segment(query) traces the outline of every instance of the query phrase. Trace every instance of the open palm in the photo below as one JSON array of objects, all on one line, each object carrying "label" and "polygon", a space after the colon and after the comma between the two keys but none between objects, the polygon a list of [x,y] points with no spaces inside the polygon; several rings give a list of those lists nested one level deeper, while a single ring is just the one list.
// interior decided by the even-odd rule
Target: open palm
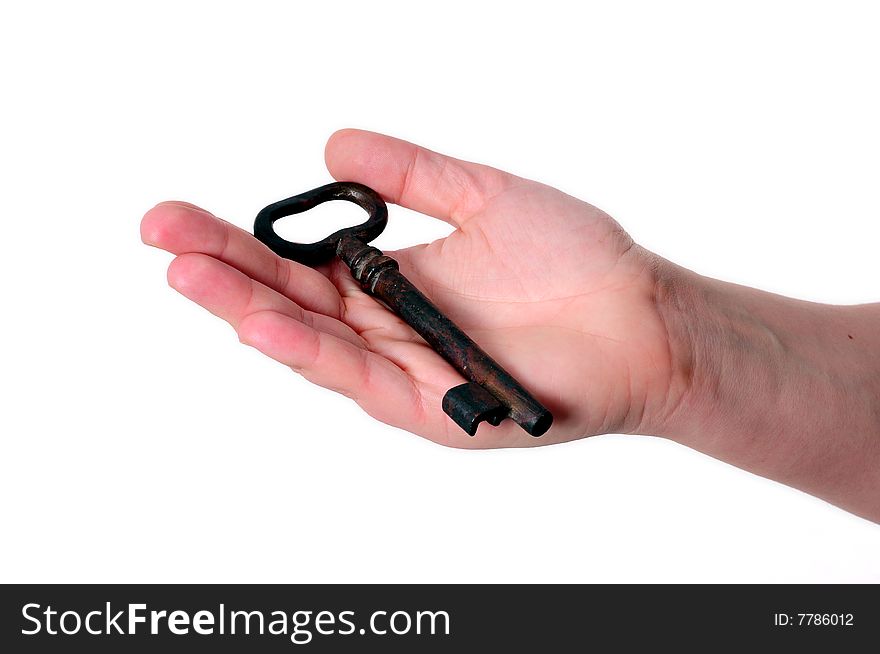
[{"label": "open palm", "polygon": [[451,318],[554,413],[554,425],[544,437],[534,439],[509,420],[496,427],[481,425],[475,438],[468,437],[440,408],[445,391],[465,380],[419,338],[407,324],[363,292],[339,260],[315,270],[278,257],[252,236],[196,207],[180,202],[162,203],[147,213],[141,224],[143,241],[177,254],[168,271],[170,285],[233,325],[242,341],[292,368],[312,381],[351,397],[373,417],[447,445],[462,447],[524,446],[558,442],[609,431],[636,431],[663,412],[669,399],[672,370],[668,337],[657,304],[656,267],[663,262],[635,244],[616,222],[598,209],[551,188],[491,168],[452,159],[399,140],[367,132],[346,129],[331,136],[326,152],[327,167],[336,179],[363,183],[377,190],[385,199],[449,222],[457,228],[448,238],[386,254],[398,259],[402,272]]}]

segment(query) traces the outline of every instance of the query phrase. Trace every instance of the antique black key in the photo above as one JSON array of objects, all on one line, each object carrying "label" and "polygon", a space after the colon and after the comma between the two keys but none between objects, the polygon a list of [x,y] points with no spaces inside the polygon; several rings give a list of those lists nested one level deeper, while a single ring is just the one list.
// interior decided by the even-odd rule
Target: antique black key
[{"label": "antique black key", "polygon": [[[467,434],[475,435],[479,422],[484,421],[496,426],[506,417],[510,417],[530,435],[537,437],[545,433],[552,424],[552,415],[509,374],[448,318],[399,271],[397,262],[366,243],[378,237],[387,224],[387,207],[381,197],[368,187],[352,181],[329,184],[267,206],[257,215],[254,226],[255,236],[280,256],[307,265],[317,265],[338,256],[350,267],[353,276],[366,292],[379,299],[402,318],[436,351],[470,381],[450,389],[443,398],[442,408]],[[322,240],[311,244],[292,243],[280,237],[272,227],[277,219],[305,211],[329,200],[347,200],[360,206],[370,214],[368,220],[360,225],[339,230]]]}]

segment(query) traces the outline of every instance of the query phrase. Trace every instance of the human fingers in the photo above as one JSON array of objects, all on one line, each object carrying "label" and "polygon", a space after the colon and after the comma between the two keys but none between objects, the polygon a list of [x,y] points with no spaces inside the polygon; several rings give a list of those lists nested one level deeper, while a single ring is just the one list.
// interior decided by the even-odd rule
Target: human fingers
[{"label": "human fingers", "polygon": [[262,284],[290,298],[305,309],[337,318],[341,315],[342,301],[334,285],[322,274],[308,267],[279,257],[249,233],[216,217],[204,210],[187,203],[177,202],[163,202],[147,212],[141,223],[141,235],[144,242],[177,255],[189,253],[201,253],[222,261]]},{"label": "human fingers", "polygon": [[330,316],[304,309],[287,297],[259,282],[252,279],[237,269],[221,261],[200,253],[187,253],[178,256],[170,265],[168,271],[169,284],[185,296],[231,324],[237,330],[244,319],[250,314],[267,311],[273,311],[303,323],[316,330],[327,333],[361,347],[365,342],[350,327]]},{"label": "human fingers", "polygon": [[313,328],[305,323],[275,311],[258,311],[245,317],[237,327],[241,342],[292,368],[311,382],[343,394],[355,400],[365,411],[378,420],[417,433],[425,433],[426,414],[420,393],[412,379],[401,369],[384,357],[336,336]]}]

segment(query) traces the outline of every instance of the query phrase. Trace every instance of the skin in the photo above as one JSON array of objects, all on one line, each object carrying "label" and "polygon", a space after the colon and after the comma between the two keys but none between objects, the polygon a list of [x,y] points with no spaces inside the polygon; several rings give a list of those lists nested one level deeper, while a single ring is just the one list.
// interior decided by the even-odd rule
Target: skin
[{"label": "skin", "polygon": [[447,157],[406,142],[370,132],[343,130],[330,137],[324,157],[334,179],[366,183],[390,201],[451,223],[456,229],[449,237],[387,254],[398,260],[405,275],[554,413],[554,426],[540,439],[531,438],[509,419],[496,428],[482,424],[475,438],[468,437],[441,410],[441,396],[464,379],[398,318],[363,292],[339,260],[315,270],[277,257],[250,234],[197,207],[181,202],[163,202],[146,213],[141,224],[142,241],[176,254],[167,273],[171,287],[233,325],[241,341],[288,366],[311,381],[351,397],[372,417],[448,446],[466,448],[518,447],[551,444],[603,433],[639,433],[666,437],[748,470],[809,492],[873,521],[880,519],[880,305],[834,306],[803,302],[702,277],[642,249],[607,213],[557,190],[495,169]]}]

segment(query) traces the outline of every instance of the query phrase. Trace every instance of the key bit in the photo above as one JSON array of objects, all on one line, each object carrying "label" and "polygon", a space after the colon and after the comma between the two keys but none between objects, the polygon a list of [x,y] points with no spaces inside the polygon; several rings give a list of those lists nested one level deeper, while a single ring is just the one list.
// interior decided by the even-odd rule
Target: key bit
[{"label": "key bit", "polygon": [[[434,349],[470,381],[448,390],[442,401],[443,411],[469,435],[474,436],[481,421],[497,427],[508,416],[533,437],[542,436],[552,425],[552,414],[413,285],[400,271],[396,261],[368,243],[379,235],[387,225],[387,205],[373,189],[354,182],[339,182],[326,185],[267,206],[257,215],[254,226],[254,235],[280,256],[307,265],[317,265],[337,256],[347,264],[354,278],[366,292],[379,300],[403,319]],[[370,215],[364,223],[335,232],[323,240],[310,244],[291,243],[274,232],[274,223],[280,218],[300,213],[330,200],[346,200],[361,206]]]},{"label": "key bit", "polygon": [[450,417],[470,435],[474,436],[480,422],[485,421],[494,426],[498,426],[508,413],[508,409],[494,396],[479,385],[473,382],[466,382],[447,391],[442,400],[442,408]]}]

